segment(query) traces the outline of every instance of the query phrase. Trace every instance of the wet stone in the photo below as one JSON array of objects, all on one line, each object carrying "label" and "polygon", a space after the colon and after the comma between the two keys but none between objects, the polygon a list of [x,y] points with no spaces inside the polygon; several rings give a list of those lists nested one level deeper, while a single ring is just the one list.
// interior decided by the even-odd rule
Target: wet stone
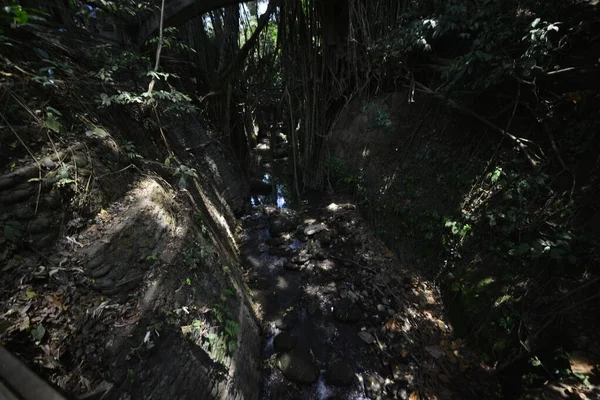
[{"label": "wet stone", "polygon": [[372,335],[366,331],[359,331],[358,334],[359,338],[365,342],[365,343],[370,344],[374,343],[374,339]]},{"label": "wet stone", "polygon": [[283,316],[278,317],[273,321],[275,326],[280,329],[282,330],[286,330],[290,329],[293,325],[295,321],[295,314],[293,313],[288,313]]},{"label": "wet stone", "polygon": [[325,231],[321,231],[316,236],[322,246],[326,247],[330,245],[332,241],[330,233]]},{"label": "wet stone", "polygon": [[48,206],[50,208],[55,209],[61,207],[62,203],[62,199],[61,199],[60,195],[46,195],[48,196],[44,196],[43,200],[44,204]]},{"label": "wet stone", "polygon": [[353,383],[355,375],[354,371],[347,361],[340,357],[334,357],[330,362],[326,373],[324,377],[327,383],[332,385],[339,386],[349,386]]},{"label": "wet stone", "polygon": [[284,269],[288,270],[289,271],[297,271],[301,269],[303,267],[300,265],[292,262],[288,262],[283,265]]},{"label": "wet stone", "polygon": [[312,224],[314,225],[310,225],[305,228],[304,229],[304,234],[307,236],[311,236],[326,229],[326,227],[322,224]]},{"label": "wet stone", "polygon": [[381,376],[376,373],[369,373],[364,375],[364,379],[365,393],[368,398],[374,400],[379,399],[384,389],[385,380]]},{"label": "wet stone", "polygon": [[23,201],[27,199],[31,196],[31,191],[27,189],[17,189],[19,190],[10,191],[6,194],[0,195],[0,203],[8,204],[12,204],[17,203]]},{"label": "wet stone", "polygon": [[56,163],[50,158],[52,157],[44,157],[40,162],[43,167],[49,170],[53,169],[56,167]]},{"label": "wet stone", "polygon": [[296,225],[291,217],[286,214],[280,214],[278,215],[273,215],[269,217],[270,231],[271,236],[276,237],[280,236],[285,233],[293,231],[295,229]]},{"label": "wet stone", "polygon": [[359,307],[351,302],[349,299],[345,298],[340,300],[335,304],[333,313],[336,320],[342,322],[353,323],[359,321],[362,315],[362,313]]},{"label": "wet stone", "polygon": [[34,217],[35,215],[34,209],[29,207],[21,207],[14,209],[12,212],[12,216],[17,219],[21,220],[30,219]]},{"label": "wet stone", "polygon": [[46,231],[50,229],[52,223],[50,219],[51,218],[43,217],[39,217],[29,223],[28,228],[29,232],[33,234],[41,233]]},{"label": "wet stone", "polygon": [[37,240],[36,241],[35,246],[40,249],[52,247],[58,238],[58,232],[52,232],[45,235],[43,235]]},{"label": "wet stone", "polygon": [[286,378],[291,381],[302,384],[311,384],[317,381],[319,374],[318,366],[313,359],[309,349],[296,348],[296,349],[281,354],[277,360],[277,365]]},{"label": "wet stone", "polygon": [[283,332],[275,336],[273,343],[275,351],[279,353],[291,350],[295,348],[297,341],[295,337],[290,334],[286,332]]},{"label": "wet stone", "polygon": [[286,257],[284,258],[290,257],[294,254],[293,250],[289,248],[285,247],[275,247],[270,249],[270,251],[272,255],[280,257]]},{"label": "wet stone", "polygon": [[0,190],[3,190],[11,187],[17,184],[17,180],[15,176],[3,176],[1,177],[0,178]]}]

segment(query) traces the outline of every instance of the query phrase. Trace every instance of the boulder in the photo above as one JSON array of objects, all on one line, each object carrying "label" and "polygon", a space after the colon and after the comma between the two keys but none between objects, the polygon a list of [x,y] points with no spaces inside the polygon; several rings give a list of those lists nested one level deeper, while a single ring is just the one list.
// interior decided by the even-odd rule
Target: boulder
[{"label": "boulder", "polygon": [[271,237],[276,237],[280,236],[284,233],[293,231],[296,227],[295,221],[292,217],[285,213],[280,213],[278,214],[274,214],[269,217],[270,231]]},{"label": "boulder", "polygon": [[280,353],[282,352],[289,351],[295,348],[297,339],[287,332],[283,332],[275,336],[273,343],[274,348],[276,352]]},{"label": "boulder", "polygon": [[293,349],[293,350],[280,354],[277,360],[277,366],[288,380],[302,384],[311,384],[317,381],[319,374],[319,370],[317,365],[308,349],[298,348]]}]

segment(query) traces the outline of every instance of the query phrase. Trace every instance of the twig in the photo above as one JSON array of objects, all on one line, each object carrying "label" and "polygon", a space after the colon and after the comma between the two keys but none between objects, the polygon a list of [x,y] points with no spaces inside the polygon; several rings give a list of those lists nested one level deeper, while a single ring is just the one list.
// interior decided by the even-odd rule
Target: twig
[{"label": "twig", "polygon": [[591,296],[586,299],[579,302],[573,304],[568,307],[566,307],[559,311],[552,314],[552,315],[537,331],[532,337],[535,338],[544,330],[560,315],[565,313],[586,303],[599,297],[600,297],[600,292]]},{"label": "twig", "polygon": [[537,164],[531,155],[525,143],[534,143],[526,139],[518,137],[512,134],[492,123],[488,120],[472,111],[461,106],[453,100],[446,98],[439,93],[430,89],[419,82],[415,82],[415,85],[425,92],[443,100],[447,102],[448,105],[457,110],[472,117],[491,129],[514,141],[517,146],[522,152],[531,166],[536,169]]},{"label": "twig", "polygon": [[377,273],[374,269],[367,267],[364,266],[351,259],[348,259],[335,256],[331,256],[331,258],[336,259],[342,261],[347,261],[352,263],[361,268],[371,272],[375,274],[377,274]]},{"label": "twig", "polygon": [[[162,51],[163,37],[164,9],[165,11],[165,0],[162,0],[160,19],[159,26],[159,40],[157,45],[155,65],[154,68],[154,73],[157,73],[159,68],[161,51]],[[154,75],[151,80],[147,92],[148,96],[150,96],[156,81],[156,75]]]},{"label": "twig", "polygon": [[0,114],[0,116],[19,141],[25,148],[26,150],[38,166],[38,178],[39,182],[38,193],[36,201],[35,211],[34,214],[37,215],[41,195],[42,185],[42,168],[40,163],[33,153],[14,129],[4,116],[4,114]]}]

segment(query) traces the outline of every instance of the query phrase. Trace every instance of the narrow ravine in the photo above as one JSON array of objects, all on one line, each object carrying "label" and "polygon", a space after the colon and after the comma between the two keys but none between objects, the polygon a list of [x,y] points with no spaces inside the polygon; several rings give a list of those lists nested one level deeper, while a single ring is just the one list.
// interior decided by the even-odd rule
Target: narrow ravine
[{"label": "narrow ravine", "polygon": [[[453,375],[467,370],[469,362],[463,359],[461,342],[452,340],[450,327],[445,323],[438,295],[432,285],[415,275],[375,238],[348,199],[321,194],[295,202],[288,196],[290,191],[278,160],[260,162],[261,169],[256,174],[264,184],[252,199],[252,206],[243,218],[243,231],[239,237],[243,268],[258,315],[263,325],[263,374],[262,399],[407,399],[427,391],[438,398],[473,398]],[[267,144],[263,143],[259,148],[265,149]]]}]

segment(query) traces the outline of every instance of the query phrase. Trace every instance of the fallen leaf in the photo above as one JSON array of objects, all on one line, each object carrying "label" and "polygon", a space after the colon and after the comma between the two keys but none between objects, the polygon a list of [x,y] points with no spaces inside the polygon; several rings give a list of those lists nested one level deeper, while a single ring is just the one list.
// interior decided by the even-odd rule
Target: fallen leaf
[{"label": "fallen leaf", "polygon": [[391,250],[387,251],[384,255],[385,257],[390,258],[394,257],[395,253],[392,251]]},{"label": "fallen leaf", "polygon": [[444,374],[439,374],[438,377],[442,382],[446,383],[450,383],[450,381],[449,377]]},{"label": "fallen leaf", "polygon": [[454,350],[458,350],[462,345],[463,344],[462,339],[458,339],[453,341],[452,341],[451,345],[451,349]]},{"label": "fallen leaf", "polygon": [[419,393],[415,391],[416,392],[411,392],[411,394],[409,396],[409,400],[419,400],[420,398]]},{"label": "fallen leaf", "polygon": [[457,358],[453,352],[451,351],[447,351],[446,353],[446,357],[451,363],[456,364],[457,362]]},{"label": "fallen leaf", "polygon": [[27,298],[32,299],[36,297],[37,295],[37,293],[36,292],[31,290],[27,290],[26,293]]},{"label": "fallen leaf", "polygon": [[468,369],[468,364],[466,364],[463,360],[459,360],[458,364],[459,370],[462,374],[463,373]]},{"label": "fallen leaf", "polygon": [[589,355],[585,352],[581,351],[574,351],[569,354],[569,360],[571,367],[572,373],[583,374],[591,374],[595,367],[595,363],[591,360]]},{"label": "fallen leaf", "polygon": [[405,358],[406,358],[409,353],[406,349],[402,349],[400,352],[400,353],[404,359]]}]

